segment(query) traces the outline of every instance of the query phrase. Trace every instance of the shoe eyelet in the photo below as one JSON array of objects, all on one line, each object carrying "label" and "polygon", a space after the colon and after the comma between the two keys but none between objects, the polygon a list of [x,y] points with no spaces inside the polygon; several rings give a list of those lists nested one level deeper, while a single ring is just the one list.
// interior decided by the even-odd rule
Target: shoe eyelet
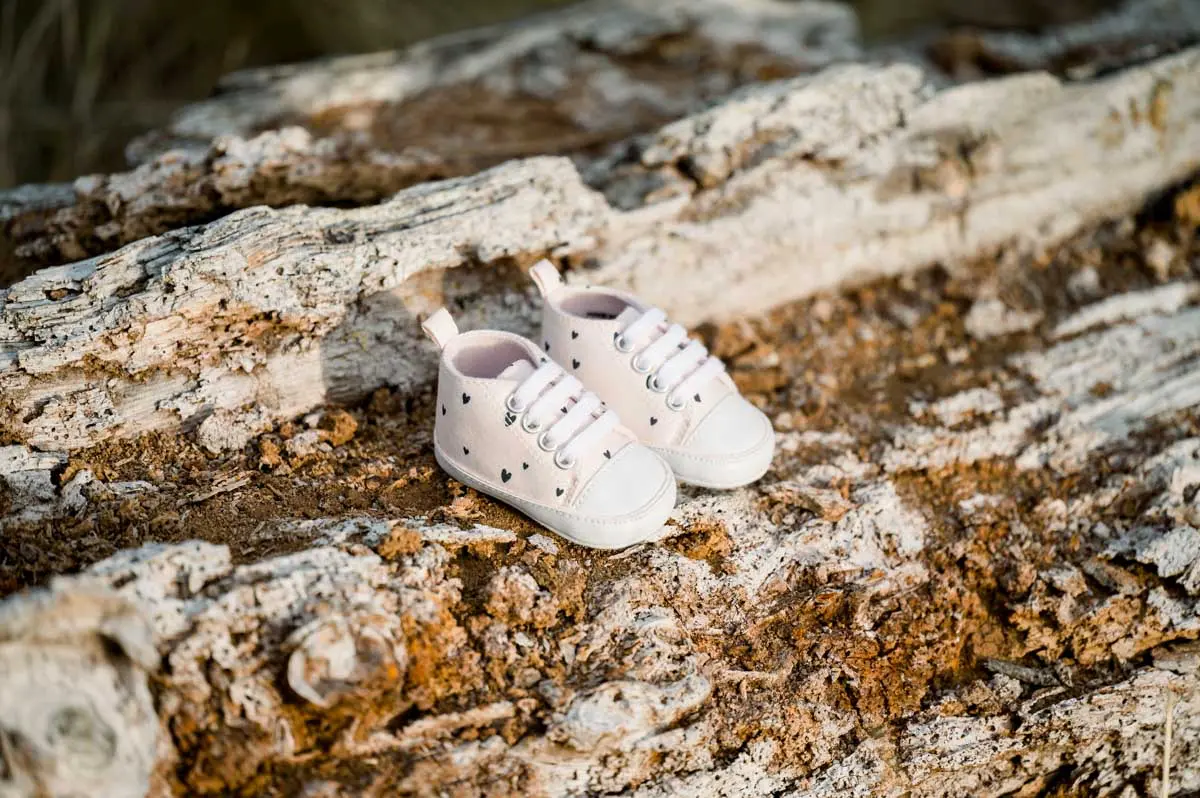
[{"label": "shoe eyelet", "polygon": [[686,406],[686,401],[670,394],[667,398],[666,403],[669,409],[677,412],[682,410]]},{"label": "shoe eyelet", "polygon": [[537,444],[542,451],[551,452],[557,448],[557,444],[552,444],[550,437],[549,432],[545,432],[537,437]]},{"label": "shoe eyelet", "polygon": [[537,432],[541,429],[542,424],[532,419],[529,415],[522,416],[521,425],[524,430],[529,433],[533,433]]},{"label": "shoe eyelet", "polygon": [[527,408],[516,402],[515,394],[510,394],[505,401],[505,405],[509,412],[518,415],[524,412]]},{"label": "shoe eyelet", "polygon": [[642,365],[640,355],[632,357],[631,362],[631,366],[636,373],[643,374],[647,374],[650,370],[649,364]]},{"label": "shoe eyelet", "polygon": [[622,334],[617,334],[614,338],[614,345],[617,350],[622,353],[628,353],[632,351],[633,347],[632,343],[627,340]]},{"label": "shoe eyelet", "polygon": [[646,387],[653,392],[658,393],[665,393],[667,390],[666,386],[662,386],[658,381],[657,374],[652,374],[647,377],[646,383]]},{"label": "shoe eyelet", "polygon": [[556,466],[563,470],[567,470],[571,468],[576,464],[577,460],[574,456],[565,456],[561,450],[554,454],[554,462]]}]

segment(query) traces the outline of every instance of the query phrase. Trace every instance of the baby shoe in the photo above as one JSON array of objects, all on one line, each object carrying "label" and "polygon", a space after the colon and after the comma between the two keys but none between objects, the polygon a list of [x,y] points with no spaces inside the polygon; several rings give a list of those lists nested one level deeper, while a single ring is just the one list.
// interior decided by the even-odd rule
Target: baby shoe
[{"label": "baby shoe", "polygon": [[665,313],[624,292],[605,288],[579,288],[566,286],[552,264],[541,260],[530,272],[543,298],[542,348],[611,406],[640,440],[665,458],[680,481],[703,487],[725,489],[743,486],[762,477],[771,464],[776,439],[770,420],[740,394],[721,361],[710,354],[700,342],[689,339],[685,327],[667,322]]},{"label": "baby shoe", "polygon": [[459,481],[512,506],[571,541],[596,549],[618,549],[646,540],[660,530],[675,505],[676,481],[667,464],[619,423],[618,416],[531,341],[512,333],[484,330],[461,333],[444,307],[422,324],[425,332],[441,350],[434,442],[436,458],[444,470]]}]

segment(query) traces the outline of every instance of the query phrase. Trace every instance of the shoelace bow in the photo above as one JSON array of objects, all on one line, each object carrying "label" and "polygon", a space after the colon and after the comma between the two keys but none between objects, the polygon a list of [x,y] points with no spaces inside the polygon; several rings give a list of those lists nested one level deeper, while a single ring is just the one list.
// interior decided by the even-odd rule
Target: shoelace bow
[{"label": "shoelace bow", "polygon": [[[522,416],[521,425],[529,433],[539,433],[537,443],[543,451],[554,452],[554,461],[560,468],[567,469],[573,466],[581,455],[597,448],[604,437],[618,425],[619,421],[615,414],[604,406],[598,396],[586,390],[578,379],[566,373],[555,362],[549,361],[544,363],[522,382],[508,398],[506,404],[509,411]],[[570,401],[575,402],[564,415],[560,410]]]},{"label": "shoelace bow", "polygon": [[725,366],[698,341],[690,340],[686,329],[678,324],[672,324],[655,339],[654,334],[660,331],[667,318],[665,312],[658,308],[651,308],[630,324],[614,340],[619,351],[632,352],[648,341],[652,341],[637,353],[630,363],[637,372],[648,374],[647,387],[659,393],[669,392],[666,403],[674,410],[680,410],[695,392],[725,371]]}]

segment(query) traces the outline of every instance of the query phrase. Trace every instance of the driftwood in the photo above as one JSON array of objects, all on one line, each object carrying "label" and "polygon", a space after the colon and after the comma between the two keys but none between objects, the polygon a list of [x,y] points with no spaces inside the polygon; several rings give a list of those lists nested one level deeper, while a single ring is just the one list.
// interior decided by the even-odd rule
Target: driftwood
[{"label": "driftwood", "polygon": [[[0,265],[0,278],[7,282],[34,268],[106,252],[128,242],[245,207],[319,202],[364,203],[379,200],[413,183],[465,174],[523,155],[570,152],[579,163],[593,159],[605,145],[679,117],[745,83],[800,74],[863,56],[853,12],[838,3],[731,3],[726,0],[675,2],[590,3],[519,23],[441,39],[406,51],[238,73],[226,79],[218,96],[181,111],[166,129],[141,138],[129,147],[132,172],[84,177],[69,185],[28,186],[0,194],[0,224],[14,245],[16,258]],[[970,77],[1044,69],[1057,74],[1088,75],[1183,47],[1200,37],[1200,12],[1193,4],[1171,0],[1133,0],[1111,14],[1035,34],[961,31],[910,44],[897,54],[923,64],[935,75]],[[890,46],[880,56],[896,57]]]},{"label": "driftwood", "polygon": [[46,265],[76,259],[245,206],[377,201],[412,183],[465,174],[523,155],[586,152],[679,117],[745,82],[806,72],[859,54],[855,14],[845,6],[831,2],[738,4],[723,0],[661,0],[620,4],[592,2],[530,20],[441,39],[400,52],[243,72],[227,77],[217,98],[183,109],[166,129],[132,143],[128,152],[137,169],[120,175],[83,177],[72,185],[29,187],[0,196],[0,219],[25,264]]},{"label": "driftwood", "polygon": [[[353,210],[296,207],[247,209],[206,225],[147,238],[106,256],[41,271],[0,293],[0,380],[7,411],[3,430],[11,439],[40,449],[71,450],[114,437],[198,426],[213,449],[240,445],[264,428],[324,403],[362,396],[382,384],[414,386],[429,379],[432,363],[410,320],[465,291],[473,297],[469,322],[518,323],[495,265],[530,262],[547,253],[587,267],[576,278],[631,286],[687,323],[751,312],[832,286],[973,256],[1014,240],[1045,247],[1098,220],[1135,209],[1149,193],[1189,175],[1200,147],[1200,50],[1189,50],[1093,83],[1070,86],[1037,74],[934,91],[915,67],[839,66],[813,76],[748,88],[710,110],[670,125],[581,176],[569,160],[545,157],[514,161],[471,177],[415,186],[381,204]],[[475,265],[461,281],[446,270]]]},{"label": "driftwood", "polygon": [[[31,188],[9,195],[5,212],[49,262],[96,249],[108,254],[42,269],[0,292],[0,545],[0,570],[39,541],[129,526],[136,547],[78,558],[83,571],[0,603],[0,795],[279,794],[308,795],[949,796],[1162,794],[1166,760],[1172,796],[1200,792],[1200,253],[1200,188],[1171,188],[1195,175],[1200,144],[1200,49],[1176,50],[1196,14],[1181,2],[1169,37],[1152,28],[1171,5],[1149,4],[1069,29],[1093,41],[1142,40],[1149,58],[1083,82],[1037,73],[952,85],[928,66],[842,63],[860,55],[852,13],[835,4],[603,2],[392,56],[250,72],[136,147],[134,173],[91,180],[100,198],[131,191],[100,219],[83,189]],[[687,490],[661,541],[610,557],[570,547],[436,475],[422,402],[433,366],[415,319],[445,302],[468,324],[531,330],[536,309],[520,268],[547,254],[569,267],[568,279],[628,286],[706,330],[747,392],[769,410],[780,433],[780,456],[761,485],[723,495]],[[371,169],[378,141],[342,151],[352,124],[469,88],[503,104],[516,74],[571,122],[547,143],[483,153],[455,141],[412,172]],[[174,542],[201,534],[189,517],[217,504],[231,524],[265,495],[276,511],[233,543]],[[285,480],[363,493],[361,512],[291,507],[277,492]],[[444,496],[421,515],[387,512],[378,495],[440,490]],[[641,69],[648,54],[676,46],[702,68],[691,74]],[[1061,30],[1045,41],[988,38],[989,46],[1065,59]],[[161,210],[198,185],[244,190],[171,214]],[[629,128],[615,114],[634,87],[651,105]],[[334,198],[368,202],[414,182],[387,200],[351,210],[290,204]],[[330,402],[356,400],[385,385],[368,407],[303,415]],[[147,234],[242,204],[256,204],[203,225]],[[288,193],[315,174],[314,194]]]},{"label": "driftwood", "polygon": [[[596,561],[540,535],[408,519],[350,518],[281,524],[277,533],[307,541],[302,553],[236,567],[225,547],[196,543],[123,551],[54,590],[83,603],[105,585],[151,617],[165,669],[156,681],[162,728],[156,789],[209,793],[293,784],[312,793],[573,795],[606,792],[635,795],[1004,795],[1072,783],[1088,794],[1121,794],[1132,783],[1158,790],[1166,712],[1173,712],[1174,789],[1183,795],[1200,787],[1200,535],[1200,427],[1172,413],[1198,407],[1193,364],[1200,353],[1196,282],[1172,285],[1096,299],[1018,347],[991,383],[993,354],[1011,346],[1011,335],[993,335],[960,365],[969,388],[934,401],[910,401],[906,421],[854,434],[854,418],[829,431],[795,429],[781,416],[781,460],[761,488],[726,495],[688,494],[664,543]],[[0,627],[26,649],[57,645],[38,631]],[[949,688],[935,684],[964,667],[979,669]],[[815,345],[840,347],[832,326]],[[354,763],[369,764],[370,778],[356,780]],[[868,460],[851,453],[864,444],[877,454]],[[1174,420],[1147,436],[1154,421]]]}]

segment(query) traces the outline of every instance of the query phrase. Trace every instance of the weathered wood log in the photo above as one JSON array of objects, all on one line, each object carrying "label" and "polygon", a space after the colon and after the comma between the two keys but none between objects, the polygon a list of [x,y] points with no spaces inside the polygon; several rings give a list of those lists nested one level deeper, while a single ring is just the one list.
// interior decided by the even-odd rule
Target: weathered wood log
[{"label": "weathered wood log", "polygon": [[[687,322],[751,312],[837,284],[967,258],[1014,240],[1045,246],[1096,220],[1129,211],[1151,193],[1191,173],[1200,149],[1200,51],[1190,50],[1094,83],[1064,84],[1040,74],[935,91],[914,67],[840,66],[810,77],[749,88],[710,110],[665,127],[626,153],[592,167],[586,183],[567,159],[518,160],[472,177],[412,187],[380,205],[355,210],[250,208],[207,225],[142,240],[111,255],[45,270],[0,293],[0,383],[7,412],[2,428],[11,439],[42,449],[72,450],[111,437],[198,426],[212,447],[238,446],[269,425],[333,399],[359,397],[382,384],[415,385],[429,378],[429,360],[411,317],[467,293],[473,297],[468,323],[515,324],[527,309],[509,304],[498,263],[524,263],[548,253],[589,266],[578,278],[631,286]],[[443,270],[478,264],[460,279]]]},{"label": "weathered wood log", "polygon": [[990,75],[1042,69],[1077,78],[1091,77],[1128,65],[1130,59],[1146,59],[1194,44],[1200,32],[1200,9],[1195,4],[1173,0],[1148,0],[1144,2],[1129,2],[1111,12],[1089,19],[1059,26],[1049,31],[959,30],[939,35],[925,45],[929,57],[946,72],[962,79]]},{"label": "weathered wood log", "polygon": [[[853,795],[1002,796],[1073,784],[1084,795],[1129,795],[1134,788],[1158,791],[1167,713],[1172,713],[1173,795],[1200,789],[1200,420],[1189,365],[1200,356],[1200,315],[1195,282],[1095,299],[1075,313],[1046,309],[1035,334],[992,336],[972,350],[964,316],[944,320],[949,336],[925,329],[946,311],[926,311],[895,325],[860,318],[864,329],[885,337],[883,357],[921,358],[921,347],[886,340],[934,338],[970,387],[929,402],[911,398],[930,386],[919,380],[899,402],[903,419],[863,424],[877,409],[849,398],[831,429],[802,429],[780,414],[781,458],[762,487],[723,495],[688,492],[662,542],[616,556],[595,557],[536,533],[414,519],[356,518],[281,523],[275,533],[304,541],[302,553],[236,566],[225,547],[199,543],[128,550],[89,568],[76,589],[94,592],[98,579],[151,618],[165,670],[156,680],[164,737],[153,794],[279,790],[321,795],[571,795],[603,793],[637,796]],[[836,315],[773,361],[804,373],[795,353],[817,346],[839,359],[860,340]],[[878,394],[897,391],[906,377],[885,368]],[[993,304],[986,275],[973,288],[975,306]],[[88,699],[91,683],[66,690],[63,701]],[[1042,421],[1050,403],[1063,409],[1057,420]]]},{"label": "weathered wood log", "polygon": [[[1196,170],[1200,141],[1200,51],[1191,49],[1082,83],[1033,74],[948,88],[915,66],[838,65],[805,77],[744,88],[714,105],[590,159],[528,158],[448,181],[420,183],[371,208],[249,208],[202,226],[142,239],[108,255],[44,270],[0,293],[0,593],[14,590],[9,574],[44,583],[39,548],[78,574],[0,603],[0,796],[226,794],[532,796],[945,796],[1190,794],[1200,790],[1200,253],[1196,187],[1136,223],[1124,217]],[[748,395],[768,409],[780,434],[780,455],[762,484],[722,495],[688,489],[660,541],[612,556],[573,548],[442,477],[431,464],[426,386],[432,362],[414,319],[446,301],[467,324],[530,330],[536,309],[519,268],[547,253],[570,266],[569,279],[630,286],[689,322],[726,321],[706,333]],[[324,90],[362,91],[354,75],[390,73],[386,64],[342,64],[239,77],[228,108],[301,76],[337,75]],[[646,5],[586,7],[611,30],[646,25]],[[353,399],[386,384],[367,407],[296,417],[331,400]],[[754,3],[736,19],[779,13],[780,5]],[[24,194],[49,208],[57,195],[41,188]],[[770,313],[768,307],[819,292],[826,294]]]},{"label": "weathered wood log", "polygon": [[397,52],[248,71],[227,77],[218,96],[182,110],[167,128],[131,144],[130,159],[139,166],[129,173],[81,178],[70,185],[0,194],[0,223],[16,245],[17,268],[77,260],[181,225],[202,222],[244,206],[331,202],[374,203],[413,183],[475,172],[508,159],[535,154],[588,152],[681,116],[747,82],[798,74],[859,55],[856,18],[848,6],[827,2],[785,3],[767,0],[750,4],[716,0],[640,0],[618,3],[589,2],[512,24],[450,36]]},{"label": "weathered wood log", "polygon": [[[471,173],[507,159],[530,154],[567,153],[584,162],[611,143],[683,115],[747,82],[795,75],[862,55],[854,15],[844,6],[826,2],[744,4],[718,0],[637,3],[591,2],[514,24],[441,39],[400,52],[244,72],[228,77],[219,96],[185,109],[165,130],[146,136],[128,148],[133,172],[83,177],[70,185],[29,186],[0,194],[0,228],[15,250],[7,259],[0,251],[0,285],[10,284],[33,269],[106,252],[131,241],[254,205],[373,202],[416,182]],[[1035,33],[954,31],[927,42],[912,42],[900,54],[959,77],[1036,70],[1079,76],[1126,66],[1194,43],[1200,34],[1200,17],[1193,4],[1168,0],[1131,0],[1115,13]]]},{"label": "weathered wood log", "polygon": [[7,798],[47,795],[104,795],[137,798],[146,794],[158,751],[156,745],[159,724],[145,675],[157,669],[159,661],[149,622],[141,615],[138,606],[101,587],[74,580],[0,604],[0,796]]}]

